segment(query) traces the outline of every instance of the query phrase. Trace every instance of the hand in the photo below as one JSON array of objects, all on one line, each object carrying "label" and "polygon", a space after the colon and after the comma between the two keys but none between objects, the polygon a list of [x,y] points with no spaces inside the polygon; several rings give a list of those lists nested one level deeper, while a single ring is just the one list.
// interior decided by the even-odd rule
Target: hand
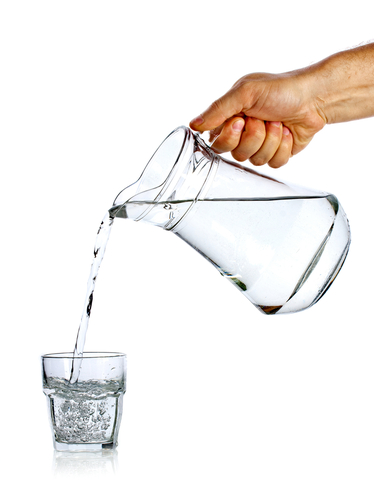
[{"label": "hand", "polygon": [[307,69],[278,75],[262,73],[251,74],[243,77],[224,96],[217,100],[200,116],[191,121],[190,127],[198,132],[210,131],[213,150],[218,153],[230,151],[234,159],[241,161],[248,159],[252,164],[259,166],[268,163],[273,169],[285,165],[291,156],[298,153],[308,145],[315,133],[322,129],[327,122],[318,99],[313,93],[313,84]]}]

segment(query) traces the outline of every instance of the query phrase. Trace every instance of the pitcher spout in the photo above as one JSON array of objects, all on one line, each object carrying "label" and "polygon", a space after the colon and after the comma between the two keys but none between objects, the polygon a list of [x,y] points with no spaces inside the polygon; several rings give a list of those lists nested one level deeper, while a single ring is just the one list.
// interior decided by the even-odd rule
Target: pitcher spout
[{"label": "pitcher spout", "polygon": [[128,218],[137,221],[141,220],[168,229],[174,228],[184,217],[203,194],[217,157],[207,146],[199,136],[186,127],[179,127],[169,135],[155,152],[137,181],[119,193],[109,211],[112,217]]}]

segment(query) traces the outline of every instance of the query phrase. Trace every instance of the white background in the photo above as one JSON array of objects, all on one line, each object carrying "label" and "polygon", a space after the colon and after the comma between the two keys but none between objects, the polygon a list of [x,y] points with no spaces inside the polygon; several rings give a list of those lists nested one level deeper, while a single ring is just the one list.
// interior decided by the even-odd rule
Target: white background
[{"label": "white background", "polygon": [[307,311],[293,315],[267,317],[261,314],[202,258],[174,235],[149,226],[118,220],[114,226],[98,281],[86,349],[123,351],[129,356],[128,386],[117,453],[106,459],[58,457],[54,455],[40,375],[41,353],[72,350],[79,323],[96,232],[101,219],[120,190],[137,179],[153,151],[172,129],[187,122],[230,88],[244,74],[257,71],[281,72],[301,67],[373,38],[373,17],[366,0],[351,3],[283,1],[106,1],[2,1],[0,5],[0,134],[2,241],[1,258],[1,456],[2,489],[12,496],[37,494],[39,498],[74,498],[87,493],[87,498],[164,499],[373,499],[374,419],[372,192],[374,120],[328,126],[315,137],[309,147],[278,172],[262,166],[261,171],[281,179],[334,193],[340,200],[351,222],[352,243],[348,258],[334,285],[319,303]]}]

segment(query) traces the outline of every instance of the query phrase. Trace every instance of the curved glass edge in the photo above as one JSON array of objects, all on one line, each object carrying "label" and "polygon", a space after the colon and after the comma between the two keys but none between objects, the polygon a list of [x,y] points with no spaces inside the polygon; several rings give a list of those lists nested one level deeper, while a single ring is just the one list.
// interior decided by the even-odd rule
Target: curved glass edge
[{"label": "curved glass edge", "polygon": [[[83,352],[83,359],[108,358],[123,357],[127,357],[127,355],[123,353],[117,352]],[[42,359],[75,359],[74,352],[63,352],[59,353],[52,353],[40,355]]]}]

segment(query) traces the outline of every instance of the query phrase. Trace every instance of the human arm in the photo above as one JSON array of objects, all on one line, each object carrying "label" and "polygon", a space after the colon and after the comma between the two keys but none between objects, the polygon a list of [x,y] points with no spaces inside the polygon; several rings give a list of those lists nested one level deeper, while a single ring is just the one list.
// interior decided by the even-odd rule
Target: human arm
[{"label": "human arm", "polygon": [[231,151],[232,156],[239,161],[248,160],[256,166],[267,164],[276,168],[285,164],[292,155],[296,154],[305,148],[316,133],[329,123],[336,123],[374,116],[374,42],[369,44],[335,54],[317,63],[302,69],[280,74],[255,73],[244,76],[223,96],[214,102],[205,112],[190,123],[191,128],[201,132],[209,130],[214,141],[212,147],[218,153]]}]

